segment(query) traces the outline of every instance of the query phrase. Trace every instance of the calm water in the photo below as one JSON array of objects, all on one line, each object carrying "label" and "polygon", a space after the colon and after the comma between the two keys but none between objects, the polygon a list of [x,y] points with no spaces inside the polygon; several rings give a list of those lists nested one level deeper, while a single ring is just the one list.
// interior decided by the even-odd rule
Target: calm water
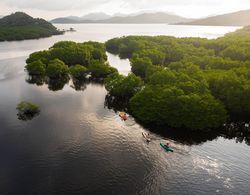
[{"label": "calm water", "polygon": [[[250,168],[250,146],[243,142],[239,143],[234,139],[226,139],[217,135],[194,138],[187,137],[180,139],[151,132],[153,140],[150,144],[144,142],[141,132],[149,132],[134,121],[131,116],[127,122],[122,122],[115,111],[105,102],[106,90],[101,84],[93,83],[87,83],[76,91],[74,85],[71,81],[64,86],[53,86],[53,84],[40,86],[30,84],[26,82],[27,76],[24,70],[25,60],[30,53],[37,50],[46,49],[58,40],[66,40],[85,41],[89,40],[104,41],[113,37],[125,35],[159,35],[196,36],[214,38],[236,29],[235,27],[205,27],[154,25],[60,25],[59,28],[68,28],[73,26],[78,32],[44,39],[18,42],[0,43],[0,186],[0,194],[155,194],[249,194]],[[41,106],[41,114],[30,121],[25,122],[17,119],[15,107],[19,102],[24,100],[33,101]],[[126,75],[130,69],[128,60],[121,60],[116,56],[108,54],[110,63]],[[176,152],[167,154],[160,148],[159,143],[169,141]],[[57,89],[55,92],[47,88]],[[58,89],[63,87],[63,91]]]}]

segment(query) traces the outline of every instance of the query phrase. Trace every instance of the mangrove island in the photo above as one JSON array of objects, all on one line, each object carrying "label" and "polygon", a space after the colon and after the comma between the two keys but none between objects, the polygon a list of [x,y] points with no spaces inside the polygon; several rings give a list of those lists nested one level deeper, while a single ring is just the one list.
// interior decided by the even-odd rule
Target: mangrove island
[{"label": "mangrove island", "polygon": [[[223,37],[211,40],[203,38],[177,38],[169,36],[131,36],[111,39],[104,44],[96,42],[77,43],[70,41],[59,42],[53,45],[49,50],[36,52],[30,55],[28,59],[26,68],[29,74],[43,76],[52,79],[70,76],[74,79],[80,80],[89,75],[94,79],[100,79],[105,81],[106,88],[110,97],[117,98],[124,102],[124,105],[135,118],[142,123],[148,125],[167,126],[175,128],[183,128],[191,130],[207,130],[217,128],[221,126],[228,121],[247,119],[250,115],[250,39],[250,27],[246,27],[235,32],[227,34]],[[131,65],[131,73],[127,76],[120,75],[116,69],[110,66],[107,62],[106,50],[114,54],[118,54],[122,58],[129,58]]]}]

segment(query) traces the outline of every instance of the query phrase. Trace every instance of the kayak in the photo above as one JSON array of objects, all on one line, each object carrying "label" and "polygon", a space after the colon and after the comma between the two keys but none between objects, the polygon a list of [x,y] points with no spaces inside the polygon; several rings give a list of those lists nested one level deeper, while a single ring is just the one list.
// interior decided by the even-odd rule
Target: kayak
[{"label": "kayak", "polygon": [[125,120],[123,121],[127,120],[127,116],[125,112],[119,112],[119,117],[123,120]]},{"label": "kayak", "polygon": [[164,151],[170,152],[174,152],[173,149],[161,143],[160,142],[160,146],[166,150]]},{"label": "kayak", "polygon": [[151,140],[146,133],[142,132],[143,137],[145,138],[147,142],[150,142]]}]

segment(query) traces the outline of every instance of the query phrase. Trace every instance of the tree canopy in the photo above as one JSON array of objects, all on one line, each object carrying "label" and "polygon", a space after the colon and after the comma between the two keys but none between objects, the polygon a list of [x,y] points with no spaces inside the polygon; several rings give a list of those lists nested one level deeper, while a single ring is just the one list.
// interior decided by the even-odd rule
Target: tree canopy
[{"label": "tree canopy", "polygon": [[58,30],[50,23],[42,19],[38,18],[36,19],[22,12],[17,12],[13,14],[12,14],[1,19],[0,20],[0,41],[25,40],[23,39],[35,39],[44,37],[48,37],[54,35],[62,34],[63,32]]},{"label": "tree canopy", "polygon": [[[249,118],[250,112],[250,27],[246,27],[235,32],[231,33],[219,38],[210,40],[202,38],[178,38],[166,36],[131,36],[112,39],[106,42],[106,47],[108,51],[130,59],[132,72],[144,81],[144,85],[133,96],[129,95],[130,100],[128,105],[131,113],[140,121],[147,124],[165,125],[173,127],[183,127],[194,130],[214,128],[223,124],[228,118],[232,119],[236,117]],[[125,89],[114,93],[114,88],[109,86],[113,79],[107,81],[107,90],[114,96],[124,95]],[[124,80],[123,76],[113,77],[114,84],[121,85],[119,81]]]},{"label": "tree canopy", "polygon": [[71,41],[61,41],[54,44],[49,50],[45,50],[32,53],[26,61],[26,69],[31,77],[26,80],[30,83],[35,83],[40,85],[47,82],[49,89],[53,90],[57,90],[62,89],[69,79],[69,75],[73,80],[73,84],[76,84],[75,89],[79,89],[82,88],[78,85],[86,79],[87,75],[91,75],[91,79],[103,80],[108,76],[112,74],[117,73],[117,70],[109,65],[107,61],[107,57],[104,43],[100,43],[91,41],[82,43],[78,43]]},{"label": "tree canopy", "polygon": [[[62,82],[57,82],[56,78],[65,81],[68,81],[62,77],[66,77],[70,74],[73,79],[73,83],[82,83],[79,81],[89,74],[94,79],[105,79],[105,86],[108,92],[108,101],[113,102],[115,98],[121,98],[126,105],[130,112],[135,118],[143,123],[151,125],[159,125],[196,130],[201,130],[219,127],[228,120],[232,120],[236,117],[241,118],[250,118],[250,28],[246,27],[242,29],[219,38],[210,40],[202,38],[178,38],[167,36],[131,36],[111,39],[104,44],[95,42],[76,43],[71,41],[62,41],[55,44],[48,50],[36,52],[30,55],[28,59],[26,68],[30,75],[43,76],[50,78],[48,86],[58,86],[52,89],[58,89],[63,87]],[[127,76],[120,75],[117,70],[108,64],[107,59],[106,50],[119,55],[119,56],[130,60],[132,73]]]}]

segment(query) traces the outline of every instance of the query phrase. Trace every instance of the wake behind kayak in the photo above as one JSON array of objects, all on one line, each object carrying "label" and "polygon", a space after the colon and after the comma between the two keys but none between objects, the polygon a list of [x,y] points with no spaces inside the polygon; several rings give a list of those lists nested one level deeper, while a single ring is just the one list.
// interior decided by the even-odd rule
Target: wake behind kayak
[{"label": "wake behind kayak", "polygon": [[151,137],[150,139],[149,134],[147,135],[146,133],[142,132],[142,134],[144,138],[147,142],[150,142],[151,141]]}]

